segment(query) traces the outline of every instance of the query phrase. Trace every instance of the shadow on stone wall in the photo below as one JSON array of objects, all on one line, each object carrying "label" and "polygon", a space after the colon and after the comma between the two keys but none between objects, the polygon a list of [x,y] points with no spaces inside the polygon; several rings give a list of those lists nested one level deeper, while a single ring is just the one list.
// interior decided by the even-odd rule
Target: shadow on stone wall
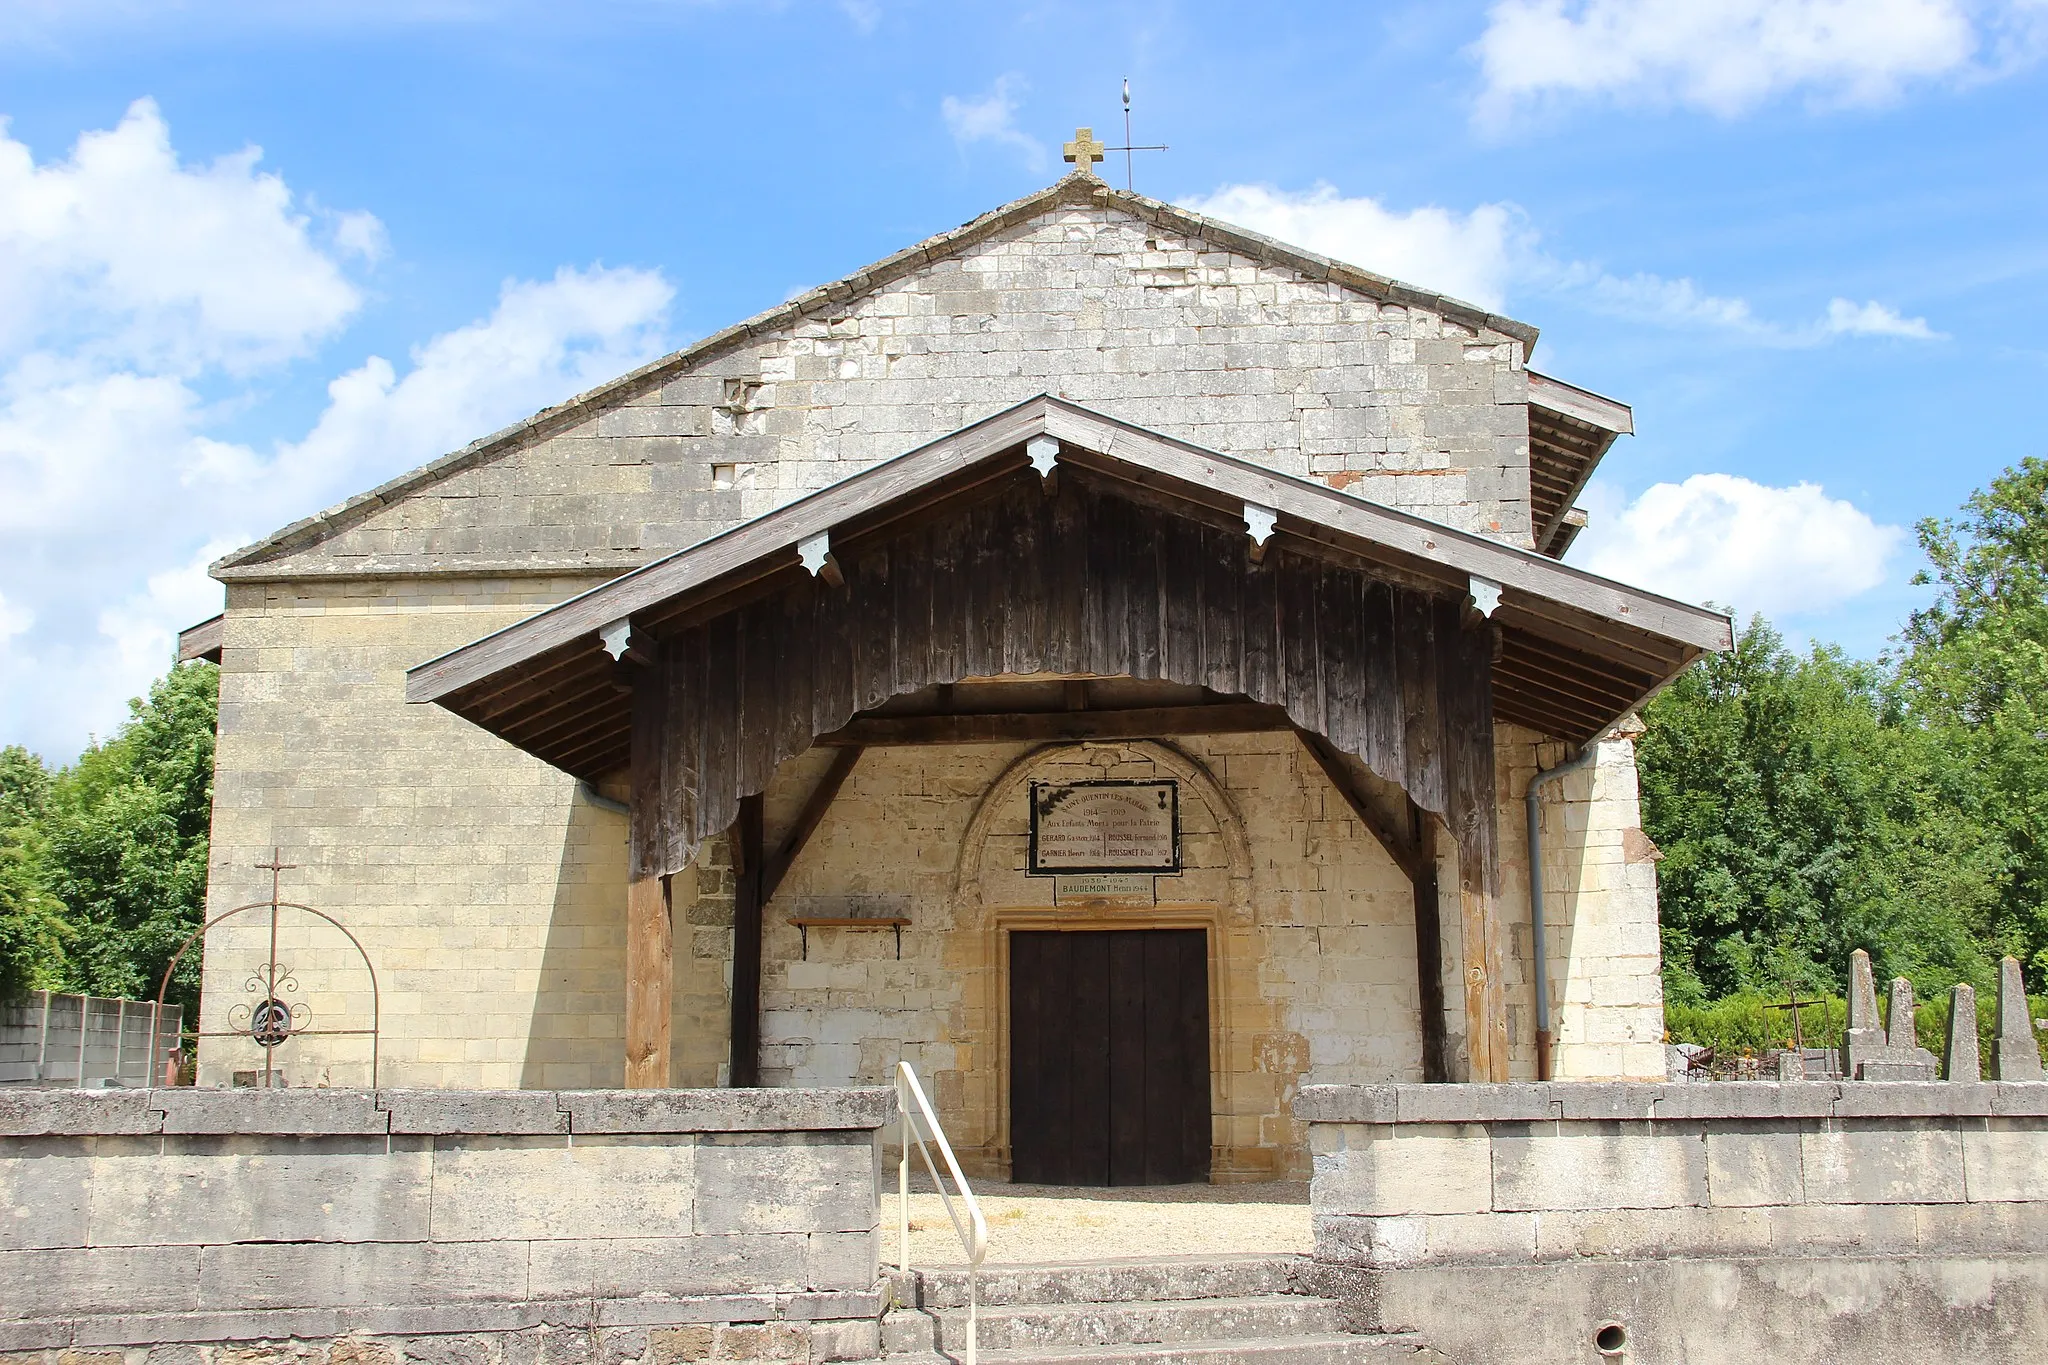
[{"label": "shadow on stone wall", "polygon": [[520,1085],[525,1089],[618,1088],[624,1080],[625,883],[626,819],[575,794],[568,803],[555,882],[556,889],[537,981],[534,985]]}]

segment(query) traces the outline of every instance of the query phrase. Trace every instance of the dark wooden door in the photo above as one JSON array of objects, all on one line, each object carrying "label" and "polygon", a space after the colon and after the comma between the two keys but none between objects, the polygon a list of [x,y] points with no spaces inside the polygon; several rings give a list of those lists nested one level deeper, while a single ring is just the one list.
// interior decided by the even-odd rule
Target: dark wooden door
[{"label": "dark wooden door", "polygon": [[1011,1177],[1018,1182],[1091,1186],[1207,1182],[1211,1135],[1206,933],[1196,930],[1011,933]]}]

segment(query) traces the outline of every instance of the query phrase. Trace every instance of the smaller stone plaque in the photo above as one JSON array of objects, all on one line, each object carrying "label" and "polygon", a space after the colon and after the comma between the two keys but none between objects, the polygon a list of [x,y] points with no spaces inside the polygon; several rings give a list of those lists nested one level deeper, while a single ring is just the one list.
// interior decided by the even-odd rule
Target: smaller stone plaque
[{"label": "smaller stone plaque", "polygon": [[1059,875],[1055,877],[1055,904],[1065,904],[1090,901],[1150,905],[1157,903],[1154,874],[1101,873],[1076,875]]}]

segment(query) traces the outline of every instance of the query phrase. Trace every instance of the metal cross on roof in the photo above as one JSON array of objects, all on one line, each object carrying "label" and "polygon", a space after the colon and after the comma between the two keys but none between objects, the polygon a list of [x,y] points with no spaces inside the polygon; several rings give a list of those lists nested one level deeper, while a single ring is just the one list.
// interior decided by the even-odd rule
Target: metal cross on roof
[{"label": "metal cross on roof", "polygon": [[1105,160],[1106,146],[1094,138],[1090,127],[1077,127],[1074,139],[1063,145],[1063,161],[1075,164],[1077,170],[1094,175],[1093,164]]}]

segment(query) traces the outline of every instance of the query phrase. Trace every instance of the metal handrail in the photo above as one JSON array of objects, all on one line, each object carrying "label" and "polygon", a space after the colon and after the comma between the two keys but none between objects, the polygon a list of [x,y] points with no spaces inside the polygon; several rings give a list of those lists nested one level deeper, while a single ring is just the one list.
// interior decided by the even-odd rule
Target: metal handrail
[{"label": "metal handrail", "polygon": [[[969,1311],[964,1365],[976,1365],[978,1326],[978,1268],[987,1254],[988,1225],[911,1064],[899,1062],[896,1085],[902,1137],[899,1171],[899,1272],[909,1273],[909,1182],[911,1145],[914,1141],[967,1255],[969,1280]],[[912,1105],[935,1141],[968,1217],[965,1226],[914,1120]]]}]

